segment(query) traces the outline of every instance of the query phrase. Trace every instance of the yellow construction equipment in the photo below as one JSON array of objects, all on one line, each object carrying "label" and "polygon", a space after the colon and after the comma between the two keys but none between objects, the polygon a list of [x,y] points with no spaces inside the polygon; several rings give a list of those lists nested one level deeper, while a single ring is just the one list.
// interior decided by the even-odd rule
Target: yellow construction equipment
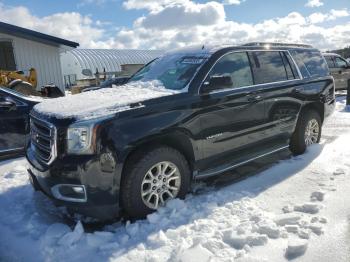
[{"label": "yellow construction equipment", "polygon": [[29,75],[25,75],[23,71],[12,71],[0,70],[0,86],[4,86],[27,95],[41,95],[36,91],[37,83],[37,74],[35,69],[31,68],[29,71]]}]

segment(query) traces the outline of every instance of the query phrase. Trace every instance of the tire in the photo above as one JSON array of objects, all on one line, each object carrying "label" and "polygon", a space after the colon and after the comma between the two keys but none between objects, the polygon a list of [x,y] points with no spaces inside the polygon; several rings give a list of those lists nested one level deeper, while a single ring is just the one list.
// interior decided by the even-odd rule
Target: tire
[{"label": "tire", "polygon": [[[299,155],[304,153],[306,149],[310,144],[319,143],[321,136],[322,127],[322,123],[320,115],[316,111],[312,110],[309,110],[302,112],[298,119],[296,127],[290,141],[290,149],[294,155]],[[314,127],[317,121],[317,127],[309,129],[309,134],[312,134],[312,141],[307,140],[307,136],[306,132],[307,132],[308,125],[314,124]],[[318,129],[318,133],[316,135],[316,129]]]},{"label": "tire", "polygon": [[[158,147],[144,154],[133,157],[128,161],[121,185],[121,198],[122,206],[128,218],[135,219],[145,218],[149,214],[155,211],[162,204],[161,197],[165,202],[173,198],[166,192],[170,192],[174,197],[183,199],[186,195],[190,187],[191,177],[190,169],[187,161],[183,155],[178,151],[169,147]],[[164,169],[165,175],[164,174],[160,180],[158,171]],[[158,198],[158,207],[151,206],[152,202],[156,205],[156,198]],[[147,194],[142,198],[141,194],[151,191],[153,193]],[[178,188],[178,190],[169,189],[166,185],[170,185],[173,188]],[[170,179],[165,182],[164,179]],[[170,175],[173,170],[174,174]],[[169,167],[165,167],[168,163]],[[157,184],[153,183],[157,180]],[[149,201],[146,200],[150,197]],[[158,197],[155,196],[156,193]]]}]

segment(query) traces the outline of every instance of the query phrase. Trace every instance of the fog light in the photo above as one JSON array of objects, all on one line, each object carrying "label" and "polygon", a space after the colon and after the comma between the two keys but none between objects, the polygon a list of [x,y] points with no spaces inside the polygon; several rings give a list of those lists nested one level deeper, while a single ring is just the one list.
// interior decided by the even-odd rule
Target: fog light
[{"label": "fog light", "polygon": [[84,185],[80,185],[62,184],[58,184],[51,188],[52,195],[57,199],[72,202],[86,202],[87,200],[86,192],[85,187]]}]

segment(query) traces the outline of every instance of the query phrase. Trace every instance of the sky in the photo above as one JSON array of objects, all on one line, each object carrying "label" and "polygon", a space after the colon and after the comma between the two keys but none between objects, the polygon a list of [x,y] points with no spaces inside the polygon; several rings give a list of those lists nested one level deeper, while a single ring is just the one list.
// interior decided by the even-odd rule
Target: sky
[{"label": "sky", "polygon": [[330,50],[350,46],[350,0],[219,0],[213,1],[191,0],[52,0],[0,0],[0,21],[9,23],[56,36],[79,43],[81,48],[155,49],[165,50],[197,44],[238,44],[255,41],[290,42],[311,44],[323,50]]}]

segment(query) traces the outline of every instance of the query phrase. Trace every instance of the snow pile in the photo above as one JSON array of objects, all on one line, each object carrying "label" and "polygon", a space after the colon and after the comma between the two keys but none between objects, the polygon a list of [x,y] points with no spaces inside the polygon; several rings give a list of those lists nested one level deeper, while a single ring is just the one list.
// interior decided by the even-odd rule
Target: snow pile
[{"label": "snow pile", "polygon": [[[305,155],[286,159],[264,171],[240,182],[223,187],[207,188],[195,195],[189,195],[184,201],[176,199],[169,202],[167,206],[148,216],[145,220],[107,225],[92,232],[79,221],[67,226],[67,221],[42,193],[34,193],[28,182],[23,160],[0,163],[0,260],[11,261],[16,260],[25,261],[163,261],[287,261],[295,258],[299,261],[331,261],[336,257],[338,261],[350,261],[349,253],[348,230],[350,176],[350,153],[346,145],[350,138],[350,115],[339,108],[334,117],[337,121],[329,120],[324,129],[324,144],[312,146]],[[340,134],[338,139],[333,133]]]},{"label": "snow pile", "polygon": [[130,105],[159,97],[172,95],[180,92],[167,89],[158,81],[153,81],[143,82],[139,81],[120,86],[116,86],[78,94],[69,96],[46,100],[34,107],[35,111],[47,115],[62,119],[72,117],[79,119],[89,119],[107,115],[130,109]]}]

